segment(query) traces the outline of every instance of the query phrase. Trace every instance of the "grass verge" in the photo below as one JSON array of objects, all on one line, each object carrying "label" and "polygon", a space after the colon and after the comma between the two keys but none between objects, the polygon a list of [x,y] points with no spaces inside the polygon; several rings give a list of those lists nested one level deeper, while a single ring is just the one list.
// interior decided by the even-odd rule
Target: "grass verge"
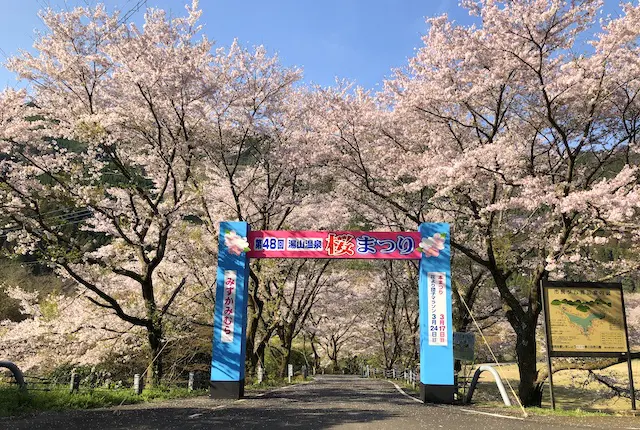
[{"label": "grass verge", "polygon": [[[578,418],[601,417],[609,417],[615,415],[619,415],[621,411],[611,410],[606,411],[590,410],[585,410],[580,408],[570,409],[566,409],[558,408],[555,410],[548,408],[531,407],[526,409],[527,413],[534,416],[547,416],[570,417]],[[475,402],[472,405],[460,404],[461,406],[474,407],[477,409],[486,409],[494,411],[508,410],[516,415],[520,415],[520,409],[516,403],[510,407],[505,406],[502,402],[492,401],[483,401],[479,403]],[[403,380],[396,380],[386,379],[395,383],[399,386],[407,393],[411,395],[419,395],[419,388],[412,385]],[[461,391],[460,396],[464,397]]]},{"label": "grass verge", "polygon": [[16,388],[0,388],[0,416],[8,416],[23,415],[28,413],[52,410],[85,409],[114,406],[125,404],[133,404],[150,401],[164,400],[196,396],[205,394],[205,390],[195,390],[190,392],[186,389],[172,388],[155,388],[145,389],[141,395],[135,395],[131,389],[112,390],[100,389],[70,394],[67,388],[53,389],[49,391],[21,391]]},{"label": "grass verge", "polygon": [[[6,387],[0,386],[0,417],[17,416],[36,412],[81,409],[88,409],[140,403],[206,395],[208,394],[208,390],[195,390],[190,392],[185,388],[172,388],[162,387],[145,389],[141,395],[135,395],[132,389],[98,389],[83,391],[79,393],[70,393],[67,387],[45,391],[32,390],[25,392],[13,387]],[[260,384],[247,380],[246,390],[258,392],[311,381],[313,377],[309,377],[305,380],[300,376],[295,376],[290,384],[287,379],[274,378],[265,380]]]},{"label": "grass verge", "polygon": [[557,409],[555,410],[547,408],[530,407],[526,409],[530,415],[545,416],[551,416],[580,417],[587,417],[608,416],[612,415],[607,413],[602,412],[592,411],[586,411],[579,408],[575,409]]},{"label": "grass verge", "polygon": [[305,379],[298,375],[293,377],[291,383],[288,382],[288,378],[273,378],[265,379],[262,383],[258,384],[257,381],[252,378],[247,378],[245,389],[248,390],[260,391],[269,389],[273,389],[296,384],[305,383],[313,381],[313,377],[309,376]]}]

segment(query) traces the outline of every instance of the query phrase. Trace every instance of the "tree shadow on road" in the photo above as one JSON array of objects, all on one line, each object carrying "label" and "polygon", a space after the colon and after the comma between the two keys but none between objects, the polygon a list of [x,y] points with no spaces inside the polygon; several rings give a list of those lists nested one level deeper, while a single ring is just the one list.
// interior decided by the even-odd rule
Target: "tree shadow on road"
[{"label": "tree shadow on road", "polygon": [[293,393],[285,391],[269,394],[264,398],[271,399],[285,399],[285,401],[290,401],[304,403],[318,403],[320,397],[322,403],[332,404],[333,403],[354,403],[370,405],[378,404],[383,405],[405,406],[412,403],[411,401],[396,391],[394,387],[390,386],[393,392],[389,392],[341,388],[331,389],[324,387],[320,389],[311,389],[305,390],[304,394],[297,393]]},{"label": "tree shadow on road", "polygon": [[[308,408],[297,410],[291,407],[285,409],[249,410],[235,407],[218,411],[214,416],[207,417],[203,422],[216,428],[228,427],[235,428],[252,429],[256,428],[269,429],[301,428],[306,429],[325,429],[344,424],[369,424],[382,421],[396,416],[396,414],[385,410],[368,408],[355,410],[351,408]],[[230,422],[236,424],[229,426]]]},{"label": "tree shadow on road", "polygon": [[179,429],[224,428],[231,429],[282,429],[287,428],[324,429],[343,424],[360,424],[373,423],[388,419],[397,415],[387,411],[372,409],[330,408],[312,408],[296,409],[293,404],[283,408],[262,409],[255,405],[251,406],[241,403],[221,409],[187,408],[162,408],[112,411],[96,410],[74,411],[42,414],[34,417],[18,419],[0,420],[0,426],[17,430],[38,428],[56,430],[75,428],[98,429],[130,429],[139,430],[162,429],[170,430]]}]

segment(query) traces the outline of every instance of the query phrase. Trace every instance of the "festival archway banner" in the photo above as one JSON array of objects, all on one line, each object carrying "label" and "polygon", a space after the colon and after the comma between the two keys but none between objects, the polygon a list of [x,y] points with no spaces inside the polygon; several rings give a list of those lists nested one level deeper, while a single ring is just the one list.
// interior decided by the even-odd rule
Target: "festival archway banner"
[{"label": "festival archway banner", "polygon": [[456,388],[454,382],[454,369],[451,291],[450,244],[450,229],[447,223],[422,223],[418,232],[315,231],[250,231],[248,224],[244,222],[221,222],[220,230],[210,387],[210,395],[214,398],[240,398],[244,395],[248,283],[250,258],[414,259],[420,261],[419,288],[420,352],[420,397],[424,402],[453,403]]}]

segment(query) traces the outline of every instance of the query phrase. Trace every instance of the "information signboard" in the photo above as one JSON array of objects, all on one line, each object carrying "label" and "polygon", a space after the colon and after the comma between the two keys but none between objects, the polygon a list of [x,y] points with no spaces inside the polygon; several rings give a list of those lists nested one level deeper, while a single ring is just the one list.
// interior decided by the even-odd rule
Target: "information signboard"
[{"label": "information signboard", "polygon": [[453,349],[454,359],[459,360],[473,362],[475,357],[475,334],[468,332],[453,332]]},{"label": "information signboard", "polygon": [[551,405],[555,410],[555,402],[552,365],[552,357],[626,357],[627,361],[632,410],[636,410],[635,393],[624,304],[624,299],[621,283],[578,282],[566,281],[542,281],[542,292],[545,321],[548,375],[549,380]]},{"label": "information signboard", "polygon": [[543,292],[546,322],[549,339],[549,351],[551,356],[620,356],[628,352],[625,318],[621,284],[599,283],[578,283],[565,282],[561,283],[543,283]]}]

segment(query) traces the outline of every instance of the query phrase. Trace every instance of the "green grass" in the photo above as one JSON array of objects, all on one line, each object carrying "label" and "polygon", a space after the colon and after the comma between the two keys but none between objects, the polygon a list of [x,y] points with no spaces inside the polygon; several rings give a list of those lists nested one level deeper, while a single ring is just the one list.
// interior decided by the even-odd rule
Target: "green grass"
[{"label": "green grass", "polygon": [[313,380],[313,376],[308,376],[306,380],[303,379],[301,375],[297,375],[292,378],[291,384],[288,382],[288,378],[271,378],[265,379],[262,383],[258,384],[256,379],[249,377],[247,380],[245,388],[251,390],[251,389],[256,390],[277,388],[285,386],[309,382]]},{"label": "green grass", "polygon": [[[527,414],[541,416],[556,416],[582,418],[606,416],[618,415],[622,411],[616,410],[586,410],[579,407],[575,408],[565,408],[559,407],[555,410],[546,407],[542,408],[534,407],[526,408]],[[484,399],[479,402],[474,400],[473,404],[478,408],[499,409],[511,410],[520,413],[520,409],[516,402],[512,400],[514,406],[508,407],[501,401],[493,401]],[[398,385],[404,389],[409,394],[419,394],[418,387],[415,388],[410,384],[402,380],[392,380]],[[493,398],[499,398],[497,390],[493,384],[486,383],[481,383],[482,387],[481,389],[495,391]],[[461,398],[465,397],[466,393],[460,392]],[[477,394],[474,399],[479,397]]]},{"label": "green grass", "polygon": [[[571,413],[575,410],[584,413],[626,414],[631,408],[630,399],[622,397],[613,396],[608,388],[598,382],[590,380],[587,372],[580,370],[565,370],[554,373],[555,400],[558,413]],[[479,406],[492,406],[501,404],[500,396],[492,377],[489,372],[483,372],[473,398],[475,404]],[[505,387],[513,405],[517,403],[506,383],[508,379],[516,391],[518,384],[518,370],[516,365],[505,365],[499,367],[499,371],[505,383]],[[598,373],[618,379],[620,387],[624,387],[628,382],[627,363],[620,363]],[[551,411],[550,406],[550,395],[547,381],[544,388],[542,402],[543,410]],[[633,360],[632,364],[635,381],[640,378],[640,360]],[[545,368],[544,365],[539,364],[539,368]]]},{"label": "green grass", "polygon": [[579,408],[575,409],[560,409],[552,410],[554,409],[544,408],[531,407],[526,409],[526,410],[529,415],[547,416],[551,416],[580,417],[585,417],[608,416],[612,415],[602,412],[590,411],[586,411]]},{"label": "green grass", "polygon": [[415,387],[410,383],[406,382],[404,379],[400,379],[396,380],[388,379],[391,380],[401,387],[403,390],[409,394],[419,394],[419,382],[416,383]]},{"label": "green grass", "polygon": [[[13,416],[45,411],[56,411],[74,409],[87,409],[122,405],[206,395],[208,390],[195,390],[190,392],[185,388],[170,388],[162,387],[145,389],[141,395],[135,395],[132,389],[105,389],[83,390],[79,393],[70,394],[68,388],[62,387],[48,391],[31,390],[26,392],[21,391],[16,388],[5,386],[0,386],[0,417]],[[277,378],[265,380],[262,384],[252,384],[248,381],[246,389],[253,390],[271,389],[293,384],[312,381],[312,377],[308,377],[305,382],[300,375],[292,378],[293,383],[289,384],[287,378],[283,379]]]},{"label": "green grass", "polygon": [[125,404],[134,404],[144,402],[196,396],[205,394],[204,390],[190,392],[186,389],[176,389],[161,388],[145,389],[140,396],[135,395],[131,389],[110,390],[106,389],[98,389],[71,394],[66,388],[54,389],[50,391],[33,391],[23,392],[15,388],[0,388],[0,416],[8,416],[21,415],[39,411],[77,409],[85,409],[114,406]]}]

